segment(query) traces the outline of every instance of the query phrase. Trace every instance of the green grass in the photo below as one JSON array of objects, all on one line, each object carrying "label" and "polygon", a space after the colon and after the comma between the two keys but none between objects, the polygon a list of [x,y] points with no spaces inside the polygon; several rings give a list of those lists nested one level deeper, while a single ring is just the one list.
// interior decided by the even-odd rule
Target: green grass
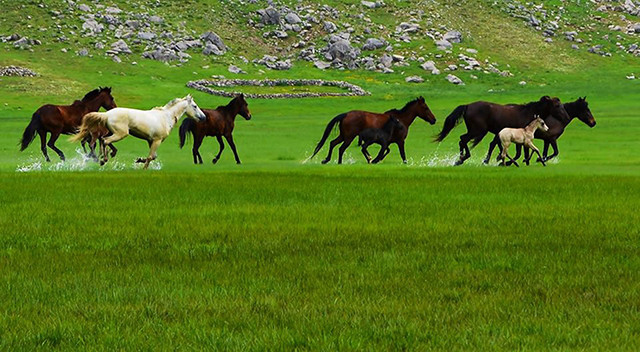
[{"label": "green grass", "polygon": [[[564,48],[567,43],[526,42],[533,35],[518,20],[488,23],[469,44],[499,62],[513,62],[514,78],[458,72],[468,85],[456,87],[413,66],[389,75],[359,71],[319,71],[300,61],[289,72],[277,72],[247,64],[247,78],[318,78],[350,81],[372,92],[372,96],[284,100],[249,100],[253,120],[237,119],[234,135],[243,164],[236,166],[228,146],[217,166],[210,163],[218,146],[210,137],[201,149],[205,165],[192,165],[190,145],[180,150],[175,132],[159,147],[159,160],[146,172],[133,167],[134,158],[147,154],[147,143],[130,137],[119,143],[120,155],[105,167],[81,162],[75,146],[62,137],[58,144],[71,161],[43,164],[37,141],[21,154],[16,145],[34,110],[44,103],[68,104],[98,86],[112,86],[117,105],[147,109],[192,92],[200,107],[213,108],[229,101],[185,88],[186,81],[227,73],[228,59],[195,57],[180,68],[136,58],[137,65],[112,63],[109,59],[69,57],[53,44],[25,51],[1,48],[0,64],[26,65],[42,75],[32,79],[0,77],[0,350],[86,349],[354,350],[637,350],[640,345],[640,262],[637,255],[640,241],[640,160],[637,135],[639,82],[623,79],[637,68],[638,59],[624,56],[605,58]],[[527,102],[548,94],[568,101],[586,95],[598,124],[593,130],[575,119],[559,142],[560,160],[545,167],[502,168],[481,165],[489,138],[472,151],[472,159],[462,167],[449,167],[464,127],[459,125],[440,146],[431,142],[445,118],[457,105],[474,101]],[[406,142],[410,165],[401,165],[396,148],[382,165],[367,165],[355,146],[347,152],[350,165],[319,165],[320,157],[305,163],[329,120],[337,114],[353,109],[383,111],[399,106],[422,94],[439,120],[435,127],[417,119]],[[485,19],[499,19],[497,9],[486,9],[468,25],[478,26]],[[500,32],[518,47],[504,49],[490,38]],[[404,76],[419,73],[428,80],[423,84],[405,84]],[[383,21],[395,10],[387,5],[372,16]],[[447,22],[457,9],[434,5]],[[20,167],[39,167],[41,171],[17,172]],[[537,50],[550,55],[526,56]],[[578,21],[581,9],[570,12]],[[0,20],[0,33],[9,26]],[[24,13],[37,14],[32,5]]]}]

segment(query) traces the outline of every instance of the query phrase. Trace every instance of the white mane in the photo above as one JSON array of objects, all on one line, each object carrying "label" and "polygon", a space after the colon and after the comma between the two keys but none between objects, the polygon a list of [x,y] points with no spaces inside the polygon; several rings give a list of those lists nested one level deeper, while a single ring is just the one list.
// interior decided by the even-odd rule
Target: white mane
[{"label": "white mane", "polygon": [[184,101],[184,98],[175,98],[163,106],[154,107],[152,110],[165,110],[170,108],[183,101]]}]

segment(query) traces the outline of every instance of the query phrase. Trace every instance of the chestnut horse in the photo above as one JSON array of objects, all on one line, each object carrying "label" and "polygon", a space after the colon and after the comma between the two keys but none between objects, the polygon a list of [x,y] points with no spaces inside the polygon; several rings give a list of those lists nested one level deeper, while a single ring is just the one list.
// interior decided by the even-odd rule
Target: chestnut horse
[{"label": "chestnut horse", "polygon": [[[41,150],[47,162],[51,161],[47,152],[47,146],[57,153],[64,162],[65,157],[62,151],[55,146],[55,143],[61,134],[71,134],[76,133],[79,126],[81,125],[83,116],[91,112],[97,112],[102,106],[106,111],[117,107],[114,99],[111,94],[111,88],[107,87],[96,89],[86,94],[81,101],[76,100],[72,105],[66,106],[48,104],[41,107],[33,114],[30,122],[23,133],[21,141],[21,151],[25,150],[35,138],[36,133],[40,136],[41,144]],[[48,143],[46,141],[47,133],[52,133]]]},{"label": "chestnut horse", "polygon": [[232,135],[235,124],[235,118],[238,114],[248,120],[252,117],[243,93],[233,99],[227,106],[219,106],[216,110],[206,109],[202,109],[207,118],[202,122],[190,119],[183,120],[179,130],[180,148],[184,146],[188,132],[194,136],[194,144],[192,150],[193,158],[195,164],[202,164],[203,162],[199,149],[205,137],[208,136],[216,137],[220,147],[217,155],[213,158],[212,163],[215,164],[219,160],[224,149],[224,144],[222,137],[224,136],[232,150],[237,164],[241,164]]},{"label": "chestnut horse", "polygon": [[[331,160],[332,150],[340,143],[338,163],[342,164],[343,154],[355,138],[360,135],[363,131],[371,128],[376,129],[382,128],[391,116],[399,120],[405,128],[395,130],[389,143],[396,143],[404,163],[406,163],[405,140],[408,134],[408,129],[414,121],[417,116],[433,125],[437,120],[427,105],[423,97],[419,97],[418,99],[408,102],[402,109],[398,110],[394,109],[381,114],[356,110],[341,114],[332,119],[327,126],[321,139],[314,151],[312,158],[320,151],[331,133],[335,125],[339,125],[340,135],[330,142],[329,151],[326,159],[321,162],[325,164]],[[375,160],[377,162],[383,159],[385,155],[385,149],[382,148]]]},{"label": "chestnut horse", "polygon": [[446,118],[443,129],[436,137],[436,142],[441,142],[463,118],[468,132],[462,135],[459,142],[460,152],[460,158],[455,165],[460,165],[471,156],[470,150],[467,144],[473,140],[473,147],[480,143],[487,133],[491,132],[496,135],[504,128],[523,128],[530,123],[534,115],[546,117],[552,116],[562,121],[566,121],[570,119],[562,104],[558,98],[551,98],[545,95],[538,101],[520,105],[516,104],[503,105],[481,101],[459,106]]},{"label": "chestnut horse", "polygon": [[[550,130],[545,132],[538,130],[535,134],[535,139],[540,139],[544,141],[544,148],[541,160],[547,161],[557,156],[559,152],[558,150],[557,141],[561,136],[570,122],[576,117],[585,124],[592,128],[597,124],[591,112],[585,97],[580,98],[573,102],[562,104],[570,117],[569,121],[562,121],[554,117],[546,119],[546,123]],[[491,142],[487,156],[484,161],[485,165],[489,163],[493,150],[496,146],[501,147],[499,140],[496,138]],[[516,153],[514,160],[518,160],[521,154],[521,147],[517,146]],[[528,149],[525,149],[525,163],[528,163]],[[549,146],[553,147],[553,154],[548,157]]]}]

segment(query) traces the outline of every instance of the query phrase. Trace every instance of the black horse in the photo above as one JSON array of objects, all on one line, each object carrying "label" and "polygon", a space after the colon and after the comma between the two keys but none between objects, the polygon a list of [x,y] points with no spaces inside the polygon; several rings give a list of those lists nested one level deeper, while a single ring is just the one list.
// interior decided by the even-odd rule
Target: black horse
[{"label": "black horse", "polygon": [[[392,116],[380,129],[373,128],[367,129],[360,133],[358,145],[361,146],[361,150],[368,163],[377,163],[390,152],[389,145],[396,130],[401,130],[405,128],[403,124],[399,120]],[[381,154],[372,161],[367,149],[372,144],[379,144],[384,152],[384,154]]]},{"label": "black horse", "polygon": [[[552,159],[557,156],[559,152],[557,144],[557,140],[561,137],[569,123],[576,117],[591,128],[595,127],[596,122],[589,108],[588,103],[585,98],[579,98],[573,102],[563,104],[564,108],[569,116],[569,120],[563,121],[552,116],[544,121],[550,129],[545,132],[538,130],[535,134],[535,139],[540,139],[544,141],[544,148],[542,158],[545,162]],[[496,136],[489,146],[489,151],[484,161],[485,165],[489,163],[493,151],[496,146],[501,150],[500,140]],[[518,160],[521,154],[522,150],[521,146],[517,146],[516,153],[514,160]],[[525,148],[525,162],[528,166],[529,155],[529,150]],[[553,147],[553,154],[548,157],[549,146]]]},{"label": "black horse", "polygon": [[473,147],[480,143],[487,133],[491,132],[496,135],[504,128],[523,128],[530,123],[534,115],[545,116],[553,116],[562,121],[569,121],[570,119],[562,104],[558,98],[552,98],[544,95],[539,101],[521,105],[515,104],[503,105],[481,101],[459,106],[446,118],[443,129],[436,137],[436,142],[441,142],[463,118],[468,131],[460,137],[460,158],[455,165],[462,165],[471,155],[468,143],[473,140]]}]

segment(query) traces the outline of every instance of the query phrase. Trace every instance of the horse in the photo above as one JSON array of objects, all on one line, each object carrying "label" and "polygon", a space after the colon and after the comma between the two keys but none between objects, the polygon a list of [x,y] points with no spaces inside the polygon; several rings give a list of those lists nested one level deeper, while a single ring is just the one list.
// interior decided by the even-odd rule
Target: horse
[{"label": "horse", "polygon": [[[89,151],[88,156],[92,158],[97,161],[98,157],[95,153],[95,148],[98,140],[100,144],[100,151],[102,148],[104,138],[112,133],[105,127],[100,127],[102,128],[97,128],[88,135],[82,140],[82,147],[84,152],[87,153],[85,146],[85,144],[89,144]],[[112,144],[108,146],[111,150],[111,158],[115,157],[117,153],[117,148]]]},{"label": "horse", "polygon": [[219,144],[219,153],[213,158],[212,163],[215,164],[219,160],[224,149],[224,144],[222,137],[224,136],[232,150],[237,164],[241,164],[232,135],[235,124],[235,118],[238,114],[249,121],[252,117],[248,105],[243,94],[236,96],[227,106],[220,106],[214,110],[208,109],[202,109],[207,118],[201,123],[191,119],[184,120],[179,128],[180,148],[183,148],[187,137],[187,133],[191,133],[194,138],[194,142],[192,150],[193,157],[195,165],[203,163],[199,150],[204,138],[208,136],[216,137]]},{"label": "horse", "polygon": [[96,130],[106,127],[112,134],[104,139],[102,147],[102,155],[101,166],[108,162],[106,147],[130,135],[147,141],[150,149],[148,157],[144,158],[138,158],[136,162],[144,164],[144,169],[148,169],[149,163],[157,158],[157,148],[168,136],[178,121],[183,115],[203,121],[206,117],[190,95],[183,98],[177,98],[172,100],[164,106],[145,111],[126,108],[116,108],[104,113],[93,112],[84,116],[79,132],[71,138],[72,142],[81,141]]},{"label": "horse", "polygon": [[[512,163],[519,167],[516,161],[508,155],[508,148],[512,142],[518,144],[516,145],[524,146],[531,149],[541,157],[538,148],[533,144],[534,134],[537,131],[548,131],[549,129],[543,120],[537,114],[533,120],[524,128],[505,128],[500,131],[498,135],[502,148],[500,158],[504,167],[506,158],[509,158]],[[542,161],[543,166],[547,165]]]},{"label": "horse", "polygon": [[[382,128],[389,118],[393,116],[399,120],[404,126],[403,130],[397,129],[391,139],[389,143],[396,143],[404,163],[407,163],[404,145],[410,126],[417,116],[433,125],[437,120],[426,103],[423,96],[409,102],[400,110],[394,109],[381,114],[371,112],[356,110],[341,114],[333,118],[328,124],[320,141],[317,145],[311,158],[313,158],[321,149],[325,143],[334,127],[338,124],[340,133],[335,139],[330,142],[330,148],[326,159],[321,162],[325,164],[331,160],[332,150],[340,143],[338,163],[342,164],[343,154],[355,138],[363,131],[370,128]],[[385,149],[381,149],[376,159],[383,160]]]},{"label": "horse", "polygon": [[558,98],[552,98],[544,95],[540,100],[526,104],[515,104],[503,105],[481,101],[459,106],[446,118],[443,129],[436,137],[435,142],[441,142],[463,118],[468,132],[462,135],[459,142],[460,152],[460,157],[455,165],[462,165],[471,155],[468,143],[473,140],[473,147],[480,143],[489,131],[496,135],[504,128],[522,128],[526,126],[534,115],[545,116],[553,116],[563,121],[568,121],[569,117],[562,104]]},{"label": "horse", "polygon": [[[538,130],[535,134],[535,139],[540,139],[544,141],[544,146],[542,156],[542,160],[547,161],[551,160],[559,154],[557,141],[561,136],[570,122],[576,117],[585,124],[591,128],[595,127],[596,121],[591,112],[585,97],[579,97],[576,101],[563,104],[564,108],[570,117],[568,121],[562,121],[554,117],[545,120],[549,130],[545,132]],[[488,165],[493,150],[497,145],[500,149],[499,139],[494,138],[489,147],[488,155],[483,162]],[[517,146],[516,153],[514,160],[518,160],[521,154],[521,147]],[[553,154],[548,157],[549,146],[553,147]],[[528,150],[525,149],[525,159],[528,159]]]},{"label": "horse", "polygon": [[[367,147],[375,143],[381,145],[381,150],[385,151],[384,156],[388,154],[389,150],[388,146],[393,135],[396,129],[401,129],[405,128],[399,120],[392,116],[388,120],[381,129],[367,129],[360,133],[358,145],[361,146],[361,150],[368,163],[372,163],[371,158],[367,150]],[[374,164],[380,161],[376,158],[373,162]]]},{"label": "horse", "polygon": [[[84,95],[83,100],[76,100],[72,104],[67,106],[46,104],[36,110],[32,116],[31,121],[25,129],[20,143],[21,147],[20,151],[24,151],[31,143],[35,138],[36,133],[40,136],[41,144],[41,150],[47,162],[51,162],[47,152],[47,146],[57,153],[64,162],[65,157],[63,152],[54,145],[61,134],[72,134],[77,132],[77,128],[81,125],[83,116],[88,113],[92,112],[96,112],[102,107],[106,110],[110,110],[117,107],[113,97],[111,96],[111,87],[100,87]],[[48,144],[46,141],[47,133],[51,134]]]}]

